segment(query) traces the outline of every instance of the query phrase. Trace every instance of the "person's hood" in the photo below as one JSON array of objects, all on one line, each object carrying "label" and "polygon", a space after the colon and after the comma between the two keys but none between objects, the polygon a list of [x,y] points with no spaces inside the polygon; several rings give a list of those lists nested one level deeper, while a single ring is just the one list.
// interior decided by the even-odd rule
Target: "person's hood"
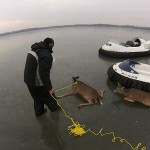
[{"label": "person's hood", "polygon": [[48,45],[47,46],[44,42],[40,42],[38,43],[34,43],[31,47],[31,48],[33,51],[39,49],[46,49],[51,53],[53,53],[52,48],[49,48]]}]

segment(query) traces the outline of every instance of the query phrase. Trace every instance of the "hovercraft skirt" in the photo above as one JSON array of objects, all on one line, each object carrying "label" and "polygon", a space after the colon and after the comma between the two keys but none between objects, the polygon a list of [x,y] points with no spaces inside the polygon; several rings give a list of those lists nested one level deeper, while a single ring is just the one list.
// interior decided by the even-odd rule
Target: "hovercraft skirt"
[{"label": "hovercraft skirt", "polygon": [[119,82],[120,84],[126,88],[136,88],[140,90],[142,90],[146,92],[150,92],[150,83],[137,80],[131,79],[127,77],[121,75],[115,71],[114,72],[113,65],[107,70],[107,74],[110,80]]},{"label": "hovercraft skirt", "polygon": [[99,54],[102,55],[110,57],[119,58],[128,58],[141,57],[150,56],[150,49],[149,51],[139,52],[121,52],[107,51],[101,48],[99,50]]}]

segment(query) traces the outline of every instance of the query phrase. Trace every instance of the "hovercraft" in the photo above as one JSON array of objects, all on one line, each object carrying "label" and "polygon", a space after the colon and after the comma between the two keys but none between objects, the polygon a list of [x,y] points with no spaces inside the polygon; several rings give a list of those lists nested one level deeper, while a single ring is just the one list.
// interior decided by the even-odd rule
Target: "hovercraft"
[{"label": "hovercraft", "polygon": [[126,42],[127,43],[122,43],[115,40],[111,40],[104,45],[99,49],[99,54],[102,55],[111,57],[126,58],[132,58],[137,57],[150,56],[150,41],[146,41],[143,39],[139,37],[136,37],[132,39],[131,40]]},{"label": "hovercraft", "polygon": [[108,71],[107,69],[107,74],[110,80],[111,79],[112,81],[116,81],[118,82],[123,86],[126,88],[134,88],[145,91],[146,92],[150,92],[150,65],[136,62],[132,60],[128,59],[122,62],[117,63],[109,67]]}]

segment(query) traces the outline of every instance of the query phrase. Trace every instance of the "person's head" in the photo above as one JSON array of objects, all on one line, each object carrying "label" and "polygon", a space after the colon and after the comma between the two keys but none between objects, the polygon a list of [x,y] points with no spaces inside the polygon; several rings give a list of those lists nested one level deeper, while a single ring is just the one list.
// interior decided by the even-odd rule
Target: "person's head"
[{"label": "person's head", "polygon": [[45,38],[43,42],[51,49],[53,48],[54,44],[54,40],[52,38],[46,37],[48,38]]}]

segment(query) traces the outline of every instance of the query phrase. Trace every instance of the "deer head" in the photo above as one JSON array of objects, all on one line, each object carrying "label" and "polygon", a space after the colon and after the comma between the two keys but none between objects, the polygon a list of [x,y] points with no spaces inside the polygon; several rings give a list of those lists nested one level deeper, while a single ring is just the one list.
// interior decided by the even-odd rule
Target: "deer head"
[{"label": "deer head", "polygon": [[98,92],[100,99],[104,99],[103,98],[105,91],[106,90],[101,90],[103,91],[98,91]]},{"label": "deer head", "polygon": [[118,86],[117,87],[114,91],[114,92],[119,93],[123,93],[125,87],[121,86],[121,85],[118,81]]}]

